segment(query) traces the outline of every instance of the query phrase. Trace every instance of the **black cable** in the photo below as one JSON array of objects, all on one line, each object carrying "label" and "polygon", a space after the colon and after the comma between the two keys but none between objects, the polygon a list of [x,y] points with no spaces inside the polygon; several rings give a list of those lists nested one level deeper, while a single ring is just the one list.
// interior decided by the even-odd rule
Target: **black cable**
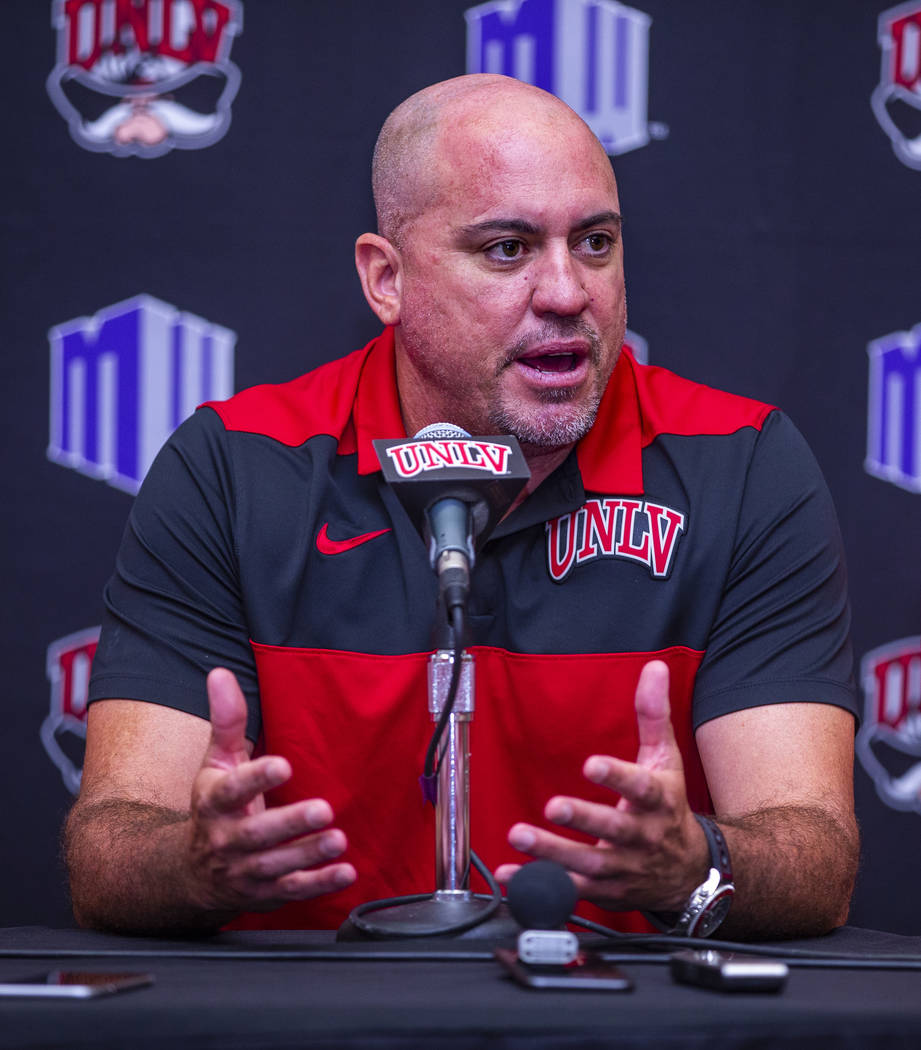
[{"label": "black cable", "polygon": [[[631,934],[617,931],[577,915],[571,915],[567,922],[598,934],[625,947],[644,949],[667,948],[682,950],[711,950],[742,953],[782,959],[795,966],[820,966],[852,968],[865,965],[869,968],[916,969],[921,970],[921,955],[904,954],[870,953],[858,956],[845,953],[788,947],[782,945],[731,941],[713,938],[699,939],[663,934]],[[617,960],[622,961],[625,953],[618,953]],[[664,962],[669,956],[665,954],[660,957]],[[602,955],[607,958],[609,953],[602,951]]]},{"label": "black cable", "polygon": [[423,775],[426,780],[430,780],[436,773],[435,759],[439,745],[455,705],[462,668],[463,642],[465,624],[463,606],[455,605],[448,612],[452,621],[451,625],[453,633],[453,652],[451,676],[448,691],[441,714],[430,739],[425,757]]},{"label": "black cable", "polygon": [[481,913],[462,921],[419,932],[405,932],[395,933],[388,927],[379,926],[364,916],[383,909],[432,899],[433,894],[420,894],[376,900],[359,905],[350,913],[349,920],[356,929],[371,937],[383,935],[397,939],[404,939],[424,937],[437,937],[465,932],[487,921],[495,915],[503,901],[501,889],[489,870],[475,852],[471,851],[471,860],[473,865],[486,882],[490,892],[486,894],[471,894],[472,899],[490,902]]}]

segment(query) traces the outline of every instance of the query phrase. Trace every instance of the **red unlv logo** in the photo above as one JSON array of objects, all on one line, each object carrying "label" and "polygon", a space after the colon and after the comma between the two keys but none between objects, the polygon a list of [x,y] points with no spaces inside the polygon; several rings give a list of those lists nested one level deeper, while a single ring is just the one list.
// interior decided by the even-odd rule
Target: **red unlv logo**
[{"label": "red unlv logo", "polygon": [[50,645],[47,652],[47,674],[51,684],[50,710],[41,727],[40,733],[43,744],[49,756],[60,771],[66,787],[75,795],[79,789],[82,770],[82,752],[86,731],[87,695],[91,665],[96,649],[100,631],[99,627],[93,627],[57,640]]},{"label": "red unlv logo", "polygon": [[577,511],[549,521],[546,526],[549,574],[557,582],[562,582],[575,566],[600,557],[613,557],[635,561],[647,566],[652,576],[660,579],[669,576],[678,540],[686,526],[686,517],[681,512],[650,501],[624,498],[591,498]]},{"label": "red unlv logo", "polygon": [[902,639],[869,652],[862,661],[862,676],[866,702],[864,720],[856,741],[857,755],[864,768],[873,780],[880,798],[893,809],[921,812],[921,636]]},{"label": "red unlv logo", "polygon": [[391,460],[398,475],[403,478],[409,478],[428,471],[458,467],[480,470],[498,476],[507,475],[511,450],[507,445],[474,439],[439,439],[435,440],[413,440],[386,448],[386,454]]},{"label": "red unlv logo", "polygon": [[174,148],[193,149],[209,146],[224,136],[231,121],[230,107],[240,84],[240,70],[228,59],[232,40],[242,29],[241,0],[54,0],[51,20],[57,32],[57,62],[47,80],[47,89],[55,106],[68,123],[73,139],[86,149],[118,155],[159,156]]},{"label": "red unlv logo", "polygon": [[909,167],[921,169],[921,135],[916,135],[919,112],[921,114],[921,4],[915,0],[882,12],[878,21],[878,41],[882,54],[880,80],[871,97],[872,109],[879,123],[890,139],[896,156]]}]

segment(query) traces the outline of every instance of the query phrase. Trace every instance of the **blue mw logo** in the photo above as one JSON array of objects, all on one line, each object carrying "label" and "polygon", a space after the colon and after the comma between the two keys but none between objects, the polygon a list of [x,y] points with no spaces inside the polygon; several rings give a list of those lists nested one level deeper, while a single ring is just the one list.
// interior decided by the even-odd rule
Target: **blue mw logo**
[{"label": "blue mw logo", "polygon": [[49,460],[134,494],[166,437],[204,400],[228,398],[233,392],[234,332],[143,294],[98,311],[93,317],[78,318],[50,328],[51,375]]},{"label": "blue mw logo", "polygon": [[869,343],[867,349],[870,361],[867,456],[864,465],[868,473],[912,492],[921,492],[921,323],[910,331],[892,333]]},{"label": "blue mw logo", "polygon": [[650,140],[647,118],[648,84],[648,43],[650,16],[612,0],[492,0],[467,10],[467,71],[505,74],[540,87],[560,97],[583,117],[610,154],[620,154],[643,146]]}]

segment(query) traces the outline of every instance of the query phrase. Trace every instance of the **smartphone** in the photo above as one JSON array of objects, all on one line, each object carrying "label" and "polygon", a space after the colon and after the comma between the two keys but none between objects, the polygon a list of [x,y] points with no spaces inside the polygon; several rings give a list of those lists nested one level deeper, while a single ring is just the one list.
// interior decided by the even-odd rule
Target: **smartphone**
[{"label": "smartphone", "polygon": [[633,982],[614,964],[604,961],[598,953],[584,950],[570,963],[563,965],[538,965],[521,962],[516,951],[497,947],[494,951],[496,957],[518,983],[528,987],[543,989],[571,989],[627,991],[633,988]]},{"label": "smartphone", "polygon": [[673,979],[679,982],[717,990],[773,992],[780,991],[785,985],[789,972],[787,964],[778,960],[752,954],[706,950],[686,950],[670,955],[670,968]]},{"label": "smartphone", "polygon": [[154,979],[150,973],[115,973],[61,970],[56,970],[27,977],[0,981],[0,997],[29,997],[83,999],[99,997],[150,985]]}]

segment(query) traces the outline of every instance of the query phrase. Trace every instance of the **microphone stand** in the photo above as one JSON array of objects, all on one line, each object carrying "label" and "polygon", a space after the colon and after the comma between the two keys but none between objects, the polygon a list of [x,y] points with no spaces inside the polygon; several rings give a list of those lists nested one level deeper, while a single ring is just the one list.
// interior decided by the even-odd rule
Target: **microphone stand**
[{"label": "microphone stand", "polygon": [[[355,908],[338,931],[337,939],[453,936],[491,938],[517,936],[517,925],[502,903],[501,891],[470,846],[469,761],[469,731],[474,709],[474,656],[464,650],[464,620],[477,539],[483,542],[527,483],[531,474],[515,437],[475,438],[451,423],[436,423],[419,431],[411,441],[375,439],[374,446],[385,478],[418,525],[430,550],[431,564],[439,578],[439,596],[436,611],[436,648],[428,665],[428,706],[436,726],[426,757],[422,785],[425,798],[436,806],[436,887],[434,893],[368,902]],[[469,887],[471,861],[488,882],[492,895],[473,894]],[[419,467],[436,472],[432,478],[415,479]]]},{"label": "microphone stand", "polygon": [[473,893],[469,887],[471,860],[469,782],[469,731],[475,707],[475,660],[467,650],[441,646],[428,660],[428,707],[434,723],[441,721],[449,697],[456,650],[460,653],[461,666],[455,698],[438,747],[436,764],[435,833],[436,888],[433,893],[373,902],[357,907],[339,930],[336,939],[432,937],[449,934],[466,938],[496,938],[516,935],[517,924],[493,898]]},{"label": "microphone stand", "polygon": [[[461,670],[456,696],[438,750],[437,761],[436,836],[436,890],[433,899],[475,919],[488,908],[488,902],[476,899],[469,890],[470,861],[469,782],[469,733],[475,707],[475,664],[473,655],[461,649]],[[453,650],[439,649],[430,657],[428,669],[429,710],[435,723],[441,719],[449,692],[455,656]]]}]

